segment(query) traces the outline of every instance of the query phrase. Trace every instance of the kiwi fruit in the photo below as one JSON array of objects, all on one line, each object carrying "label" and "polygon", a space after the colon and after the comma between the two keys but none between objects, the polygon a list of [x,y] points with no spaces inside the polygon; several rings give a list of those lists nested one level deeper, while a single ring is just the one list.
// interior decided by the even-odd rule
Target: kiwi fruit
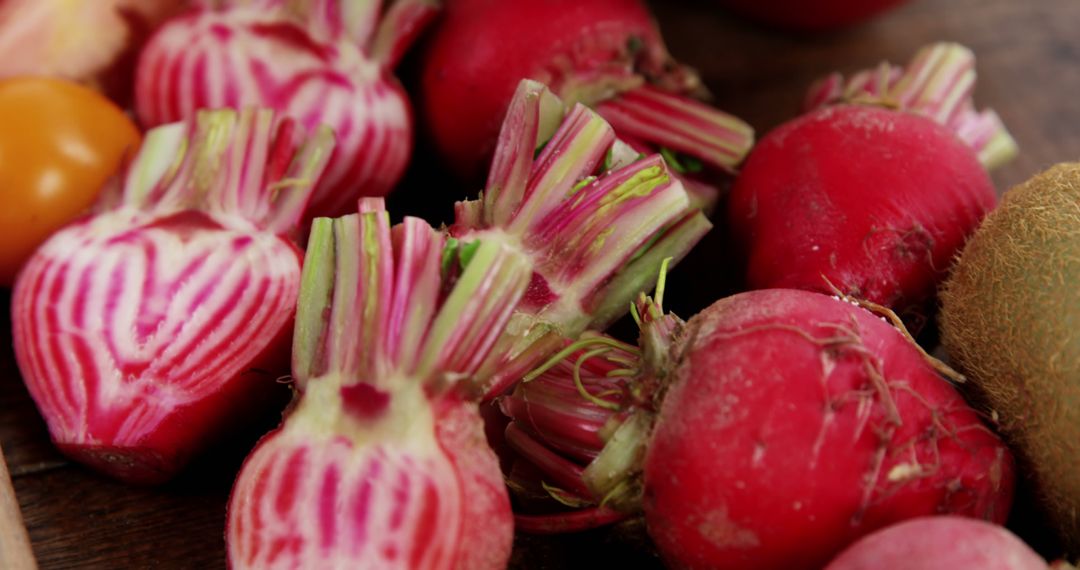
[{"label": "kiwi fruit", "polygon": [[1080,162],[1057,165],[1005,193],[1000,206],[990,214],[965,246],[940,294],[942,339],[952,361],[966,374],[974,398],[996,419],[1005,438],[1011,443],[1047,514],[1071,552],[1080,554]]}]

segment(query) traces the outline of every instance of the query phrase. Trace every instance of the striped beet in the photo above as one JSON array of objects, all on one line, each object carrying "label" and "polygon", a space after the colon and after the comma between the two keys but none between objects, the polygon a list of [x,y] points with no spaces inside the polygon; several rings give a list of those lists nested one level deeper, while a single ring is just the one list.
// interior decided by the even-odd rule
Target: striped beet
[{"label": "striped beet", "polygon": [[333,127],[337,140],[337,148],[310,204],[308,219],[317,215],[338,215],[352,210],[358,196],[381,196],[387,194],[402,176],[412,149],[412,119],[407,97],[392,72],[405,49],[436,11],[434,0],[398,0],[380,20],[380,0],[202,0],[200,8],[163,26],[151,39],[139,58],[136,80],[136,109],[141,122],[150,126],[182,119],[197,109],[256,105],[273,108],[311,128],[323,123]]},{"label": "striped beet", "polygon": [[333,220],[315,219],[305,263],[294,337],[293,368],[299,399],[279,429],[265,437],[243,465],[229,504],[227,535],[230,566],[234,568],[408,568],[412,569],[501,568],[507,563],[512,537],[510,506],[494,455],[486,446],[476,406],[461,399],[456,385],[474,375],[506,324],[529,281],[526,259],[495,241],[464,244],[446,239],[420,219],[407,218],[392,230],[380,199],[365,199],[360,213]]},{"label": "striped beet", "polygon": [[463,240],[496,240],[526,254],[534,269],[532,281],[510,327],[485,364],[481,377],[487,381],[482,388],[489,398],[499,394],[560,347],[564,336],[574,338],[588,328],[602,329],[627,312],[638,291],[653,286],[663,258],[681,259],[712,227],[702,213],[692,207],[683,185],[674,177],[660,155],[642,156],[616,138],[613,128],[599,114],[580,104],[565,112],[563,102],[542,84],[527,80],[520,83],[503,124],[486,188],[480,199],[458,203],[451,234]]},{"label": "striped beet", "polygon": [[333,146],[333,135],[324,127],[307,138],[291,119],[276,123],[273,111],[202,111],[191,121],[151,130],[120,191],[104,197],[99,212],[59,231],[31,257],[15,286],[12,311],[16,357],[26,385],[47,422],[53,441],[65,454],[122,480],[154,484],[168,478],[196,451],[246,407],[252,407],[274,382],[273,368],[287,339],[300,279],[300,252],[283,235],[294,228]]}]

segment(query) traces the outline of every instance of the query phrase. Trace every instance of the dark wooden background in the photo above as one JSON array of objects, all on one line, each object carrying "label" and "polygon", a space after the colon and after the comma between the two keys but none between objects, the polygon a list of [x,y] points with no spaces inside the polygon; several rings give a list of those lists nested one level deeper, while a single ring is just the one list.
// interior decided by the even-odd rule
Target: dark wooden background
[{"label": "dark wooden background", "polygon": [[[673,54],[699,69],[715,95],[717,106],[744,118],[763,133],[797,113],[804,89],[811,81],[830,70],[853,71],[887,59],[903,63],[920,45],[937,40],[956,40],[974,49],[979,56],[978,102],[999,112],[1021,146],[1021,157],[994,175],[1001,190],[1056,162],[1080,159],[1080,0],[917,0],[859,28],[823,35],[801,36],[764,29],[731,17],[704,0],[654,0],[653,5]],[[232,478],[246,449],[275,421],[269,418],[246,433],[223,434],[223,444],[196,461],[175,483],[156,489],[131,488],[109,481],[65,460],[51,448],[44,425],[21,383],[11,350],[7,291],[0,292],[0,414],[0,437],[37,557],[43,568],[224,568],[224,506]],[[636,549],[627,547],[607,533],[593,533],[555,541],[523,538],[515,551],[515,568],[611,567],[620,562],[635,568],[652,563]],[[421,159],[413,169],[408,184],[391,203],[402,213],[418,213],[437,217],[448,210],[449,200],[464,197],[468,189],[448,187],[431,162]],[[682,315],[692,313],[719,294],[702,275],[717,270],[714,259],[724,243],[712,237],[676,273],[669,291],[683,291],[681,298],[668,300]],[[1057,555],[1043,528],[1026,517],[1012,525],[1048,555]],[[1020,511],[1028,503],[1020,497]]]}]

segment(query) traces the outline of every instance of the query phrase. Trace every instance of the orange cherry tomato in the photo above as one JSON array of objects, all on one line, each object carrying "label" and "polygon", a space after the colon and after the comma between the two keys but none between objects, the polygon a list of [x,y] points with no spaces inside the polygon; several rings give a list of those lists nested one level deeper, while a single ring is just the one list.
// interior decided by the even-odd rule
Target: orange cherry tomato
[{"label": "orange cherry tomato", "polygon": [[0,81],[0,237],[0,285],[11,285],[21,265],[48,236],[89,209],[106,183],[136,151],[141,139],[139,131],[123,111],[97,92],[77,84],[57,79],[41,78],[17,78]]}]

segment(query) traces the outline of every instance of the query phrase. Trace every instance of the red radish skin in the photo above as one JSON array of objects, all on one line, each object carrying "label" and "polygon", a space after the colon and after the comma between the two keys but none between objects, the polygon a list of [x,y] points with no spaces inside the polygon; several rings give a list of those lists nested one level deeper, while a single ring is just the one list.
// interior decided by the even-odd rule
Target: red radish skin
[{"label": "red radish skin", "polygon": [[538,370],[500,403],[514,421],[506,431],[508,445],[540,470],[547,491],[567,504],[600,505],[580,511],[518,517],[519,529],[531,532],[562,532],[611,522],[612,509],[627,517],[642,511],[649,534],[669,567],[719,570],[752,568],[760,570],[821,567],[852,541],[883,526],[914,517],[946,513],[1003,522],[1010,508],[1015,475],[1011,453],[951,384],[938,375],[940,364],[930,360],[908,337],[881,317],[851,302],[808,291],[774,289],[748,292],[718,301],[686,323],[663,313],[659,304],[643,296],[636,312],[643,328],[640,350],[603,337],[579,341],[558,356],[567,357],[552,368]]},{"label": "red radish skin", "polygon": [[1042,558],[1020,539],[1003,527],[974,519],[951,516],[935,516],[908,520],[888,527],[864,537],[847,548],[827,566],[824,570],[877,570],[883,568],[903,568],[907,570],[1046,570],[1050,567]]},{"label": "red radish skin", "polygon": [[460,398],[460,383],[469,381],[494,345],[525,290],[530,273],[526,259],[494,241],[460,249],[418,218],[408,218],[392,229],[380,199],[362,200],[360,214],[334,220],[319,218],[314,223],[308,249],[294,335],[293,368],[299,398],[279,429],[266,436],[245,462],[235,484],[228,508],[227,540],[230,565],[234,568],[279,568],[494,569],[506,567],[513,534],[509,503],[493,453],[486,447],[476,405]]},{"label": "red radish skin", "polygon": [[784,29],[804,31],[825,31],[849,26],[866,21],[906,2],[906,0],[817,0],[809,7],[803,0],[718,0],[719,5],[759,22]]},{"label": "red radish skin", "polygon": [[[247,412],[256,413],[285,367],[280,348],[289,336],[300,278],[300,252],[285,235],[293,231],[334,144],[328,128],[306,135],[292,120],[277,124],[273,111],[205,111],[188,122],[150,130],[122,188],[104,194],[98,212],[58,232],[34,254],[17,280],[12,300],[15,356],[29,391],[47,423],[54,443],[71,457],[119,479],[139,483],[159,483],[171,477],[194,454]],[[291,181],[287,189],[277,189],[281,180]]]},{"label": "red radish skin", "polygon": [[834,286],[846,293],[886,305],[906,314],[922,312],[954,255],[996,201],[994,186],[973,152],[945,128],[923,117],[870,106],[841,105],[819,109],[785,124],[763,138],[748,159],[730,194],[728,223],[747,260],[746,282],[750,288],[793,287],[828,292]]},{"label": "red radish skin", "polygon": [[445,163],[466,179],[476,178],[493,154],[500,121],[519,81],[524,77],[544,83],[569,104],[580,102],[595,107],[615,127],[617,134],[648,144],[655,153],[660,146],[697,158],[713,169],[732,171],[753,144],[753,130],[743,122],[690,99],[688,95],[703,94],[700,81],[693,72],[678,65],[667,52],[653,17],[641,0],[448,0],[443,15],[424,48],[421,64],[419,104],[428,132]]},{"label": "red radish skin", "polygon": [[857,537],[898,520],[943,512],[1003,522],[1010,508],[1014,474],[1010,453],[960,396],[892,326],[865,310],[823,295],[791,290],[765,290],[738,295],[714,304],[687,323],[685,354],[658,415],[644,464],[644,510],[651,534],[666,559],[676,567],[777,569],[820,566]]},{"label": "red radish skin", "polygon": [[151,126],[183,119],[198,109],[255,105],[273,108],[311,128],[321,123],[333,127],[338,146],[312,199],[306,218],[351,212],[359,196],[384,196],[401,178],[412,150],[412,116],[407,97],[392,70],[412,39],[436,13],[434,3],[427,0],[400,0],[384,15],[380,15],[382,1],[348,2],[341,0],[259,0],[251,2],[203,0],[193,11],[174,19],[157,31],[140,54],[135,86],[137,116],[144,125]]}]

